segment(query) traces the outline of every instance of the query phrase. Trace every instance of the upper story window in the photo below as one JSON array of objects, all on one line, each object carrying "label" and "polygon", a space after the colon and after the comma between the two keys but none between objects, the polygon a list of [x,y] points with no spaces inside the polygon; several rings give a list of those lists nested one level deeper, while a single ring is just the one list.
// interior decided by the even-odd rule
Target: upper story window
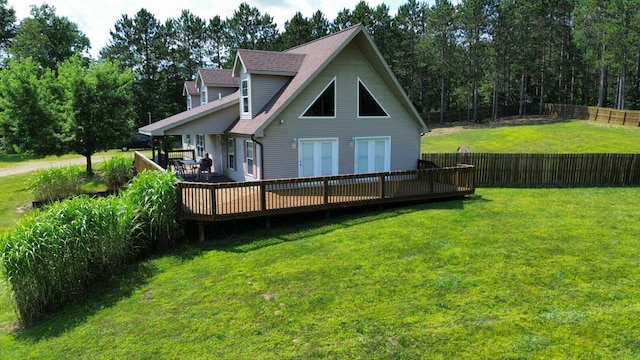
[{"label": "upper story window", "polygon": [[336,79],[334,78],[323,90],[322,92],[304,112],[302,117],[335,117],[336,115],[335,107],[336,101],[336,96],[335,85]]},{"label": "upper story window", "polygon": [[363,83],[359,78],[358,80],[358,117],[389,117],[388,113],[384,110],[380,104],[371,93],[367,87]]},{"label": "upper story window", "polygon": [[191,95],[187,95],[187,110],[193,109],[192,108],[192,100]]},{"label": "upper story window", "polygon": [[200,94],[200,100],[202,105],[206,104],[208,102],[207,95],[207,89],[205,85],[203,84],[201,85]]},{"label": "upper story window", "polygon": [[249,107],[249,100],[248,83],[248,79],[244,79],[241,83],[241,99],[242,113],[244,114],[248,114],[250,110]]}]

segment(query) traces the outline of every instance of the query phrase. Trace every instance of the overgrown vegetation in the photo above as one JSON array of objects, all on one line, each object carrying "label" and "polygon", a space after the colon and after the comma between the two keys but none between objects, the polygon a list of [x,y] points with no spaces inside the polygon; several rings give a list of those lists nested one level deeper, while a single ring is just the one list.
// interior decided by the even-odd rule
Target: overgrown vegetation
[{"label": "overgrown vegetation", "polygon": [[100,167],[99,175],[102,179],[109,190],[116,190],[123,187],[135,176],[135,170],[130,156],[115,156],[110,159],[103,162]]},{"label": "overgrown vegetation", "polygon": [[69,166],[67,167],[53,167],[39,170],[30,178],[29,187],[32,191],[36,201],[42,201],[46,202],[51,201],[61,200],[72,196],[81,194],[81,187],[85,178],[81,168],[76,166]]},{"label": "overgrown vegetation", "polygon": [[175,217],[175,176],[169,172],[151,172],[141,174],[121,196],[93,199],[83,196],[56,203],[44,210],[35,212],[23,220],[0,241],[2,248],[2,268],[11,290],[22,325],[28,325],[45,314],[79,298],[87,287],[98,277],[108,276],[119,271],[122,265],[136,254],[148,249],[166,245],[169,240],[174,240],[178,228]]}]

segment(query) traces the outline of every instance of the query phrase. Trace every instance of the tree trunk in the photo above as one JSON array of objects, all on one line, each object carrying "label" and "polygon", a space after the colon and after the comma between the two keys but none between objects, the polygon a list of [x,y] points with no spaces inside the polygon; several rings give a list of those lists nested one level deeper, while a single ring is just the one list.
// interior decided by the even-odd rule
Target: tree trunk
[{"label": "tree trunk", "polygon": [[519,106],[519,115],[520,117],[524,116],[526,112],[525,97],[525,89],[526,71],[527,70],[523,69],[521,75],[520,93]]},{"label": "tree trunk", "polygon": [[440,107],[440,124],[444,124],[444,114],[446,110],[446,97],[445,78],[441,76],[441,86]]},{"label": "tree trunk", "polygon": [[91,154],[82,154],[85,156],[86,160],[86,174],[90,176],[93,175],[92,165]]},{"label": "tree trunk", "polygon": [[498,118],[498,114],[499,88],[499,72],[497,68],[496,68],[494,76],[494,82],[493,97],[492,102],[493,100],[492,109],[492,118],[494,121]]},{"label": "tree trunk", "polygon": [[600,71],[599,93],[598,100],[598,107],[605,107],[606,103],[606,68],[605,66],[601,66]]}]

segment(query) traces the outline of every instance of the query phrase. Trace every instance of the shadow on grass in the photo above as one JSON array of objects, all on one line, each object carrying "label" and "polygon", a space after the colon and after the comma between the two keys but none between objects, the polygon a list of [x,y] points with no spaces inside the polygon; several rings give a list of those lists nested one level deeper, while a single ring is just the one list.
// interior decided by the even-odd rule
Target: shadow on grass
[{"label": "shadow on grass", "polygon": [[[451,199],[433,200],[429,202],[409,203],[370,207],[359,207],[343,209],[334,209],[329,213],[325,211],[307,212],[295,215],[272,216],[269,220],[270,227],[266,226],[267,222],[266,218],[258,218],[205,224],[206,241],[202,243],[192,242],[193,248],[185,249],[184,257],[179,255],[182,259],[195,257],[207,251],[214,250],[238,253],[244,253],[287,242],[296,241],[315,236],[326,234],[336,230],[404,215],[419,211],[423,211],[431,209],[446,210],[462,210],[466,202],[481,201],[492,201],[477,195],[469,197]],[[197,225],[191,221],[184,224],[186,238],[191,239],[198,239]]]},{"label": "shadow on grass", "polygon": [[16,332],[16,338],[20,341],[39,341],[45,339],[54,338],[84,323],[86,319],[106,308],[112,307],[123,299],[128,298],[138,289],[147,284],[149,279],[156,275],[158,271],[149,261],[143,261],[129,265],[121,274],[99,281],[87,291],[78,302],[67,306],[56,312],[42,319],[35,324]]}]

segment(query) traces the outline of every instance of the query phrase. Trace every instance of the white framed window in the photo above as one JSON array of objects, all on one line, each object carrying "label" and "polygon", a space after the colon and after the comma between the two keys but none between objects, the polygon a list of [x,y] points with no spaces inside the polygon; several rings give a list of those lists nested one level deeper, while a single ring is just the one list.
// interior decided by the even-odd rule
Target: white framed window
[{"label": "white framed window", "polygon": [[187,110],[193,109],[192,108],[192,100],[191,95],[187,95]]},{"label": "white framed window", "polygon": [[235,147],[236,147],[234,138],[228,138],[227,141],[227,168],[236,170],[236,166]]},{"label": "white framed window", "polygon": [[355,173],[364,173],[373,172],[390,171],[390,149],[391,137],[359,137],[354,138],[355,144]]},{"label": "white framed window", "polygon": [[254,159],[255,155],[254,142],[249,140],[248,140],[244,143],[246,144],[245,149],[245,157],[247,165],[247,173],[251,175],[255,175],[255,166]]},{"label": "white framed window", "polygon": [[242,108],[241,110],[243,114],[250,114],[249,96],[248,83],[248,79],[243,79],[241,83],[241,104]]},{"label": "white framed window", "polygon": [[204,135],[202,134],[197,134],[196,137],[196,148],[197,156],[201,158],[204,157],[205,150],[205,146]]},{"label": "white framed window", "polygon": [[320,138],[316,139],[298,139],[299,176],[304,177],[315,176],[334,175],[338,173],[338,138]]},{"label": "white framed window", "polygon": [[206,104],[208,102],[207,93],[207,89],[205,83],[201,84],[200,93],[200,101],[202,105]]},{"label": "white framed window", "polygon": [[336,118],[336,77],[334,77],[325,87],[322,91],[304,111],[300,118]]}]

